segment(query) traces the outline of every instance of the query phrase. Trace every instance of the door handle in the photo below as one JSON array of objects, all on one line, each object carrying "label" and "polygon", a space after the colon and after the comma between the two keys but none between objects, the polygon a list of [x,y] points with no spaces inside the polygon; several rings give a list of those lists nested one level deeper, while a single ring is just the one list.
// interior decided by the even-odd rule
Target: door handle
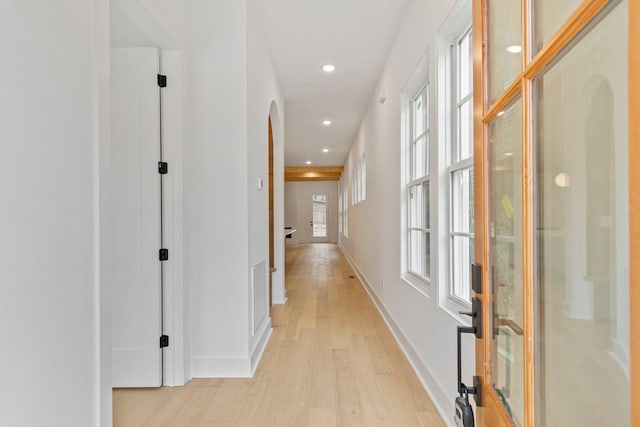
[{"label": "door handle", "polygon": [[467,333],[474,334],[477,339],[482,338],[482,302],[475,297],[472,297],[472,312],[460,312],[460,314],[467,315],[472,317],[472,326],[457,326],[457,382],[458,392],[462,395],[463,393],[475,395],[474,396],[477,406],[482,406],[482,388],[480,379],[477,375],[473,377],[473,387],[466,386],[462,381],[462,334]]},{"label": "door handle", "polygon": [[468,316],[472,318],[472,327],[464,327],[465,331],[462,333],[473,333],[478,339],[482,339],[482,302],[476,297],[472,297],[472,311],[459,311],[458,313],[462,315]]}]

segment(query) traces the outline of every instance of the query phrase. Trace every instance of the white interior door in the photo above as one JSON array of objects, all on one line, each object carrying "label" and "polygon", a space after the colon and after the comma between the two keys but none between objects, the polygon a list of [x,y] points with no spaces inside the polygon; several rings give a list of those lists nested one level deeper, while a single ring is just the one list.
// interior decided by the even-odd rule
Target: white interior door
[{"label": "white interior door", "polygon": [[329,195],[325,193],[312,192],[309,199],[310,205],[310,217],[311,219],[309,223],[310,229],[310,242],[329,242]]},{"label": "white interior door", "polygon": [[159,69],[159,51],[154,48],[126,48],[111,50],[111,141],[111,212],[113,252],[112,334],[113,387],[157,387],[162,385],[162,352],[159,345],[161,333],[161,265],[158,252],[161,247],[161,191],[158,164],[160,153],[160,98],[157,77]]}]

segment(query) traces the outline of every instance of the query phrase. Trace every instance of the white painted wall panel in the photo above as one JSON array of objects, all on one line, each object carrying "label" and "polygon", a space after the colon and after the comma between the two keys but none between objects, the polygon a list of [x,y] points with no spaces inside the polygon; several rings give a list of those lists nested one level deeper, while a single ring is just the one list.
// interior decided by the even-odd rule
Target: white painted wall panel
[{"label": "white painted wall panel", "polygon": [[[269,258],[269,232],[268,119],[271,114],[274,140],[274,265],[276,269],[272,276],[273,303],[283,303],[286,296],[284,288],[284,212],[283,208],[284,186],[283,176],[284,158],[284,103],[279,83],[252,4],[248,1],[247,6],[247,170],[248,193],[248,238],[249,256],[247,269],[262,260]],[[249,336],[249,348],[252,356],[261,350],[257,346],[265,340],[252,330]],[[262,290],[267,297],[262,306],[268,314],[268,271],[267,279]],[[258,189],[257,183],[260,178],[264,183],[263,189]],[[266,329],[263,334],[269,333]]]},{"label": "white painted wall panel", "polygon": [[250,297],[250,264],[248,258],[248,248],[247,115],[247,32],[245,1],[215,2],[197,0],[184,4],[184,15],[189,25],[184,53],[185,123],[185,188],[187,244],[188,255],[185,267],[188,271],[191,375],[196,377],[249,375]]},{"label": "white painted wall panel", "polygon": [[108,33],[105,24],[107,18],[102,1],[72,0],[45,2],[34,0],[10,0],[0,2],[0,78],[3,83],[0,87],[0,239],[0,330],[3,342],[0,358],[0,426],[88,426],[111,422],[110,408],[101,408],[101,383],[100,352],[101,308],[100,304],[98,154],[108,135],[108,114],[98,96],[103,95],[108,72]]}]

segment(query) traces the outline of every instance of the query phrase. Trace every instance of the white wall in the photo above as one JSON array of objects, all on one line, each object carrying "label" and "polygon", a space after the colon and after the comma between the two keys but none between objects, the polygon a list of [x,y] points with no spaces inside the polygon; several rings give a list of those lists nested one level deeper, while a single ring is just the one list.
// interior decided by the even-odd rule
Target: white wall
[{"label": "white wall", "polygon": [[186,267],[189,275],[191,343],[191,375],[197,377],[242,375],[248,372],[248,276],[247,272],[248,256],[247,144],[246,5],[243,0],[230,3],[195,1],[185,6],[189,32],[184,54],[185,62],[185,145],[187,245],[188,249]]},{"label": "white wall", "polygon": [[313,192],[328,194],[329,199],[328,208],[328,241],[331,243],[338,243],[338,181],[318,181],[316,182],[285,182],[285,227],[291,227],[297,230],[290,239],[286,239],[286,243],[307,243],[312,241],[310,222],[311,220],[311,198]]},{"label": "white wall", "polygon": [[[438,306],[438,284],[434,273],[427,297],[417,292],[401,279],[401,191],[403,184],[401,176],[401,93],[425,52],[429,51],[429,73],[432,83],[436,83],[436,33],[453,4],[451,0],[436,2],[425,0],[412,0],[408,11],[381,76],[376,90],[352,147],[344,169],[347,175],[363,151],[367,156],[367,193],[365,201],[349,208],[349,238],[341,237],[341,243],[366,281],[404,348],[418,374],[444,418],[452,423],[453,403],[456,393],[456,328],[459,324],[455,318]],[[473,340],[465,340],[464,381],[470,383],[474,365]],[[436,108],[431,108],[432,142],[437,141],[437,121]],[[383,89],[386,95],[386,102],[380,105],[377,94]],[[436,106],[436,93],[432,90],[430,104]],[[435,217],[436,221],[447,220]]]},{"label": "white wall", "polygon": [[[69,0],[46,2],[31,0],[8,0],[0,4],[0,77],[4,83],[0,89],[0,156],[4,161],[0,182],[3,207],[0,211],[0,321],[3,343],[0,359],[2,386],[0,393],[0,425],[84,426],[111,423],[109,350],[102,351],[101,333],[110,338],[109,326],[100,315],[108,293],[100,289],[100,192],[101,154],[109,133],[108,96],[108,5],[105,1]],[[101,371],[101,360],[104,356],[105,370]]]},{"label": "white wall", "polygon": [[[264,347],[266,335],[270,329],[268,288],[269,266],[269,221],[268,118],[272,115],[274,142],[274,264],[277,270],[273,275],[274,303],[284,303],[284,259],[283,194],[283,175],[276,172],[282,171],[284,166],[284,119],[284,102],[274,67],[262,35],[252,4],[248,2],[247,11],[247,84],[248,89],[247,116],[248,147],[247,170],[249,217],[248,221],[249,233],[248,245],[249,249],[249,260],[246,271],[248,276],[253,266],[265,260],[267,282],[259,286],[266,286],[265,293],[256,292],[255,295],[266,295],[266,300],[257,302],[265,305],[267,317],[256,320],[262,324],[258,331],[254,331],[250,320],[249,337],[249,347],[253,363]],[[249,315],[252,316],[253,304],[249,301]],[[258,179],[263,183],[262,189],[258,189]],[[251,276],[248,282],[251,286]],[[254,362],[251,369],[255,368]]]},{"label": "white wall", "polygon": [[[109,1],[62,0],[53,4],[24,0],[9,0],[0,4],[0,49],[3,59],[0,75],[5,83],[0,90],[0,154],[5,161],[0,188],[5,208],[1,210],[0,322],[6,346],[0,355],[3,383],[0,395],[0,425],[35,425],[68,426],[111,425],[111,364],[108,239],[110,228],[107,205],[109,198]],[[151,14],[144,35],[161,30],[162,47],[173,47],[172,64],[181,63],[182,110],[183,128],[170,131],[184,137],[186,181],[184,228],[188,260],[184,274],[186,368],[185,376],[250,375],[251,369],[249,326],[249,264],[268,254],[267,213],[264,222],[249,229],[249,206],[258,206],[263,198],[249,195],[249,168],[258,165],[260,158],[248,155],[248,147],[258,145],[255,121],[249,126],[249,116],[262,116],[260,126],[264,126],[273,101],[283,103],[274,73],[248,76],[248,61],[255,56],[257,66],[269,65],[258,32],[249,32],[246,2],[221,3],[195,0],[186,4],[156,0],[117,0],[128,11],[144,6]],[[248,109],[250,84],[257,109]],[[248,55],[248,37],[253,38],[252,53]],[[255,249],[249,258],[249,243]],[[278,131],[282,136],[282,119]]]},{"label": "white wall", "polygon": [[[252,295],[251,268],[262,260],[268,259],[268,193],[267,120],[271,111],[278,111],[280,119],[285,113],[278,107],[284,104],[279,85],[250,6],[246,0],[230,2],[213,2],[202,0],[186,2],[169,2],[161,0],[135,0],[143,3],[158,24],[175,40],[182,59],[182,89],[185,186],[184,202],[185,259],[184,270],[185,325],[188,332],[185,341],[186,378],[220,376],[247,376],[251,374],[270,329],[268,319],[257,334],[252,327]],[[282,118],[274,131],[276,137],[276,169],[283,164]],[[276,265],[281,264],[280,275],[284,272],[283,249],[276,247]],[[262,190],[257,189],[258,177],[266,183]],[[280,220],[276,216],[276,228],[283,229],[281,212]],[[284,191],[276,187],[276,204]]]}]

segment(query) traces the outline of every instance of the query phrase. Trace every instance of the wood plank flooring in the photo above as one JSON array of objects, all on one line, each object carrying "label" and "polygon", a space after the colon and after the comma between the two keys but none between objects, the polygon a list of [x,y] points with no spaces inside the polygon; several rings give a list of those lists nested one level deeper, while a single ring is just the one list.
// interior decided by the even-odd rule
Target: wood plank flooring
[{"label": "wood plank flooring", "polygon": [[400,427],[445,425],[396,342],[338,247],[332,244],[287,245],[286,260],[286,285],[289,299],[287,304],[272,308],[273,333],[256,374],[253,379],[194,379],[184,387],[153,389],[114,389],[114,426],[310,426],[386,426]]}]

